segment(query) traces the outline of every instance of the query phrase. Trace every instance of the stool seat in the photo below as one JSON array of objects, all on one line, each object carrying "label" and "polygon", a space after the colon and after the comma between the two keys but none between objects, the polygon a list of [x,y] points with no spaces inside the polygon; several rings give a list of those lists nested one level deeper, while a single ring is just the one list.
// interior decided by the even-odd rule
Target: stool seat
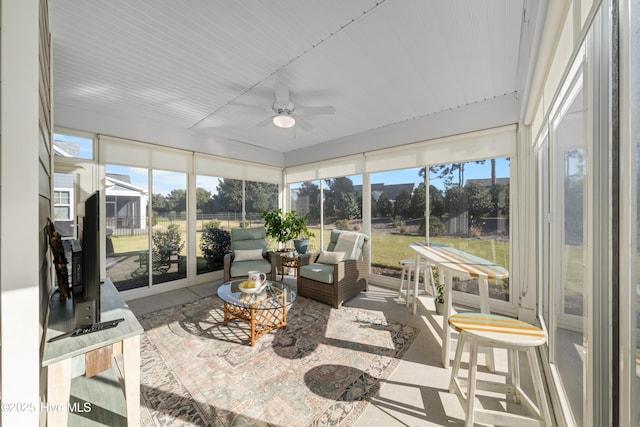
[{"label": "stool seat", "polygon": [[[410,258],[408,259],[402,259],[398,262],[402,267],[401,280],[398,297],[404,296],[406,300],[406,306],[410,306],[410,295],[412,290],[411,281],[412,274],[415,281],[419,279],[419,278],[415,276],[416,268],[416,258]],[[424,262],[420,261],[419,267],[423,273],[423,277],[425,289],[425,292],[429,293],[433,296],[436,296],[435,281],[433,276],[432,265],[430,262]],[[405,278],[407,282],[407,290],[404,291]],[[411,295],[415,298],[417,295]]]},{"label": "stool seat", "polygon": [[[459,313],[449,317],[448,324],[460,333],[449,387],[449,391],[456,393],[465,411],[467,427],[472,427],[475,419],[480,423],[504,425],[514,425],[551,426],[551,416],[544,392],[543,384],[536,351],[536,347],[546,343],[547,335],[542,329],[519,320],[503,316],[484,313]],[[481,345],[508,349],[510,358],[511,383],[507,384],[476,380],[478,348]],[[515,402],[524,404],[532,415],[531,417],[475,407],[476,388],[512,395]],[[520,388],[520,375],[518,357],[518,351],[526,351],[535,395],[535,402]],[[458,376],[464,344],[467,339],[470,343],[469,371],[467,380]],[[466,394],[462,389],[466,384]]]}]

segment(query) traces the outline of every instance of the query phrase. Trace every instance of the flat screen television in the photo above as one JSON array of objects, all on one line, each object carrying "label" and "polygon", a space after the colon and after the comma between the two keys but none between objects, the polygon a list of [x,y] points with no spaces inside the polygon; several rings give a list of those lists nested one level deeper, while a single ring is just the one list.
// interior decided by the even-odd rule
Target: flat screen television
[{"label": "flat screen television", "polygon": [[75,281],[73,286],[74,312],[75,322],[78,327],[85,326],[100,322],[100,288],[101,284],[100,277],[100,201],[99,192],[97,191],[84,200],[84,215],[78,220],[78,237],[80,241],[81,251],[80,283],[76,286]]}]

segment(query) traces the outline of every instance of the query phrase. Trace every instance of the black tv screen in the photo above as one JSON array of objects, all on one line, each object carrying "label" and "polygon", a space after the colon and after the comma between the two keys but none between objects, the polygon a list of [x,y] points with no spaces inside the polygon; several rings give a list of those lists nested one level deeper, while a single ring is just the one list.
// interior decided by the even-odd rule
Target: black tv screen
[{"label": "black tv screen", "polygon": [[80,285],[78,290],[74,285],[74,315],[77,327],[82,327],[100,322],[100,225],[99,192],[94,192],[84,202],[84,215],[78,220],[80,228],[79,235],[82,250],[80,274]]}]

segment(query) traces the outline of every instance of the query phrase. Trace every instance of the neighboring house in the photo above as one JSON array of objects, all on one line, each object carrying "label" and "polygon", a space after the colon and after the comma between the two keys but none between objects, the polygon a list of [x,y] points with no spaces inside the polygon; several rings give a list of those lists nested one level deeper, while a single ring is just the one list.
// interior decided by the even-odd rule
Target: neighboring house
[{"label": "neighboring house", "polygon": [[116,235],[135,232],[133,230],[145,230],[147,226],[146,215],[149,198],[148,192],[145,188],[132,184],[128,175],[114,174],[106,174],[105,181],[106,209],[105,218],[107,230]]},{"label": "neighboring house", "polygon": [[73,175],[58,173],[54,173],[54,187],[53,192],[54,214],[53,220],[56,231],[60,233],[63,238],[70,238],[75,237],[75,232],[74,228],[75,222],[74,186]]},{"label": "neighboring house", "polygon": [[[412,195],[415,185],[412,183],[395,184],[371,183],[371,189],[372,197],[377,201],[382,193],[386,194],[390,201],[395,202],[398,196],[403,190],[410,196]],[[354,188],[358,191],[362,191],[362,185],[354,185]]]}]

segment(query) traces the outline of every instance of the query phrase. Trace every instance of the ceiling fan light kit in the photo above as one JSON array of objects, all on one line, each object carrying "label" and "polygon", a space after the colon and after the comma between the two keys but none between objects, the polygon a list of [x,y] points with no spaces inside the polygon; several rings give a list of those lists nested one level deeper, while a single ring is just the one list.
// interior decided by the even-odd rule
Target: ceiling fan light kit
[{"label": "ceiling fan light kit", "polygon": [[280,114],[273,117],[273,123],[277,126],[281,128],[290,128],[294,126],[296,121],[294,117],[284,114]]}]

